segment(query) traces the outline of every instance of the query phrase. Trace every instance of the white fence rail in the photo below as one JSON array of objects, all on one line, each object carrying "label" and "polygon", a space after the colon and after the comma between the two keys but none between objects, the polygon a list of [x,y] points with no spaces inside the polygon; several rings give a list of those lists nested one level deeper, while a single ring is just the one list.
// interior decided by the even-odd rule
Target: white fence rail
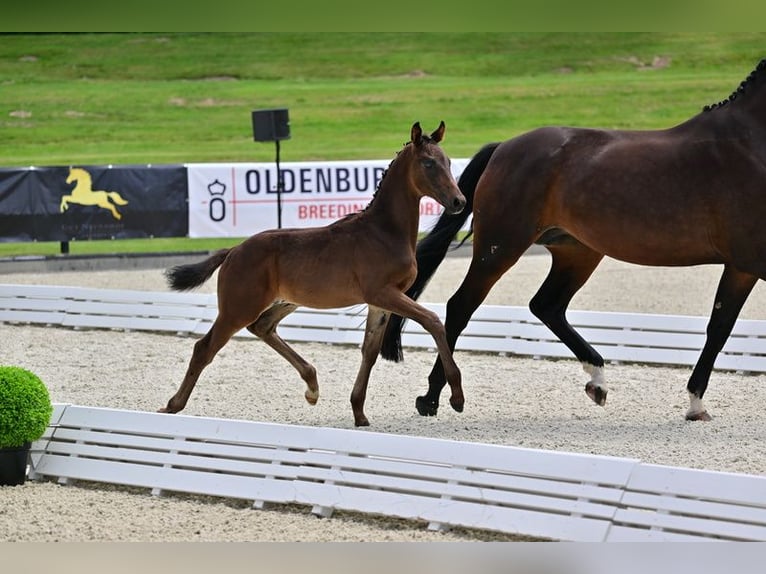
[{"label": "white fence rail", "polygon": [[[0,288],[0,322],[40,324],[82,329],[89,328],[168,332],[201,336],[208,330],[217,313],[215,294],[159,292],[31,285],[3,284]],[[694,365],[704,343],[707,319],[702,317],[580,311],[569,311],[567,316],[571,324],[610,362],[629,362],[680,365]],[[473,316],[457,343],[457,349],[539,357],[573,358],[571,352],[524,307],[482,305]],[[283,320],[279,328],[280,336],[289,341],[317,341],[340,344],[361,345],[364,333],[365,307],[361,306],[324,310],[301,308]],[[749,372],[766,372],[766,321],[739,320],[714,366],[719,369]],[[433,339],[416,323],[407,321],[401,342],[406,347],[434,348]],[[445,313],[444,304],[426,304],[443,318]],[[237,336],[253,337],[243,329]]]},{"label": "white fence rail", "polygon": [[[268,502],[310,504],[317,515],[329,516],[335,508],[426,521],[431,528],[463,526],[558,540],[595,541],[666,540],[766,540],[766,477],[648,465],[635,460],[338,429],[306,427],[60,405],[44,438],[34,443],[30,479],[83,480],[144,487],[159,495],[162,491],[187,492],[251,500],[256,507]],[[0,322],[84,328],[160,331],[197,336],[207,331],[216,314],[216,295],[0,284]],[[693,364],[703,343],[706,318],[574,311],[567,313],[571,323],[609,360],[684,365]],[[571,357],[569,351],[523,307],[480,306],[458,342],[458,349],[546,357]],[[359,345],[362,341],[365,313],[363,306],[333,310],[300,309],[281,322],[280,333],[285,339]],[[739,321],[716,365],[720,369],[766,372],[766,321]],[[418,325],[408,322],[403,338],[404,346],[432,347],[433,341]],[[443,317],[445,305],[428,305]]]},{"label": "white fence rail", "polygon": [[352,430],[286,425],[56,404],[53,418],[44,436],[32,445],[30,479],[82,480],[147,488],[154,494],[181,492],[250,500],[257,508],[266,503],[297,503],[311,506],[314,513],[328,518],[335,509],[424,521],[433,529],[460,526],[556,540],[577,541],[766,540],[766,477],[648,465],[633,459],[540,450]]}]

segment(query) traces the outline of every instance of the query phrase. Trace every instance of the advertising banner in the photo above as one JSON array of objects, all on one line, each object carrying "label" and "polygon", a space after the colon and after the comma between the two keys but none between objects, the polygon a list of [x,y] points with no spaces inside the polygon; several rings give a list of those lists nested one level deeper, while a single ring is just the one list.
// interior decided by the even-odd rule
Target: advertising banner
[{"label": "advertising banner", "polygon": [[[187,164],[189,200],[189,237],[245,237],[267,229],[325,226],[347,215],[364,209],[372,198],[391,160],[368,160],[335,162],[293,162],[280,164],[282,185],[278,186],[277,168],[275,162],[226,164],[207,163]],[[421,202],[420,230],[425,231],[431,227],[442,212],[441,206],[430,198],[423,198]],[[452,160],[453,175],[457,178],[467,164],[467,160]]]},{"label": "advertising banner", "polygon": [[179,165],[155,166],[90,166],[23,168],[0,168],[0,241],[60,241],[120,238],[180,237],[188,235],[187,196],[187,179],[185,166]]}]

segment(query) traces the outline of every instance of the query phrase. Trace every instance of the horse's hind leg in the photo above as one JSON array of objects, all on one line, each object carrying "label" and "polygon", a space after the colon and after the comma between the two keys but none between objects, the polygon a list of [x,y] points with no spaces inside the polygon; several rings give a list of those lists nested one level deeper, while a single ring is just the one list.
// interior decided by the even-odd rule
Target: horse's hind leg
[{"label": "horse's hind leg", "polygon": [[315,368],[297,353],[275,332],[280,321],[295,310],[299,306],[291,303],[280,302],[274,304],[261,314],[259,318],[247,327],[249,331],[260,338],[290,363],[297,371],[308,387],[304,396],[311,405],[316,404],[319,396],[319,389]]},{"label": "horse's hind leg", "polygon": [[99,206],[105,208],[111,212],[114,218],[118,220],[122,217],[113,204],[106,198],[102,203],[99,203]]},{"label": "horse's hind leg", "polygon": [[593,378],[586,385],[586,393],[597,404],[602,406],[606,403],[607,389],[603,375],[604,361],[600,354],[575,331],[566,319],[565,313],[572,298],[588,279],[604,256],[569,238],[565,244],[547,246],[552,255],[552,264],[546,279],[530,302],[530,309],[573,353],[582,362],[584,370]]},{"label": "horse's hind leg", "polygon": [[389,316],[385,310],[369,305],[362,350],[362,360],[351,395],[350,400],[356,426],[369,426],[369,422],[364,413],[364,406],[369,379],[372,368],[376,362],[379,353]]},{"label": "horse's hind leg", "polygon": [[195,343],[192,356],[182,383],[175,395],[168,401],[167,406],[159,410],[159,412],[176,413],[184,409],[191,394],[203,370],[213,359],[217,353],[240,328],[221,320],[219,316],[215,321],[207,334]]},{"label": "horse's hind leg", "polygon": [[707,421],[712,420],[702,401],[716,359],[727,340],[746,300],[758,279],[756,276],[738,271],[727,264],[719,282],[710,319],[707,328],[707,335],[704,347],[687,384],[687,388],[690,398],[690,407],[686,414],[686,420],[700,420]]}]

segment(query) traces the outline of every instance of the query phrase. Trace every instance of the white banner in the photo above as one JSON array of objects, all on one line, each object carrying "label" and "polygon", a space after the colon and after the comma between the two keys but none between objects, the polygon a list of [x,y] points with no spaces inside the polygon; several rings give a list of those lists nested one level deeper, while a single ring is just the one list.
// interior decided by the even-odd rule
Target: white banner
[{"label": "white banner", "polygon": [[[365,209],[391,160],[367,160],[336,162],[297,162],[279,163],[283,182],[282,192],[277,195],[277,171],[275,163],[215,163],[187,164],[189,197],[189,237],[246,237],[261,231],[279,227],[281,206],[281,228],[288,228],[324,226],[351,213]],[[439,203],[424,197],[421,201],[420,231],[426,231],[431,228],[443,211]],[[469,159],[452,160],[452,172],[458,178]]]}]

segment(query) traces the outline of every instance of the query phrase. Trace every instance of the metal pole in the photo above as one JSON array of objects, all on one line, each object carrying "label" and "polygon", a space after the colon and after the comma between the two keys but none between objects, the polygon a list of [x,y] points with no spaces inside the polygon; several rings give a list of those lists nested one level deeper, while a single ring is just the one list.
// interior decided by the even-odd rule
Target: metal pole
[{"label": "metal pole", "polygon": [[277,181],[277,206],[278,224],[278,228],[281,229],[282,227],[282,208],[281,195],[283,187],[283,183],[282,176],[280,168],[280,143],[279,139],[275,140],[276,148],[276,159]]}]

